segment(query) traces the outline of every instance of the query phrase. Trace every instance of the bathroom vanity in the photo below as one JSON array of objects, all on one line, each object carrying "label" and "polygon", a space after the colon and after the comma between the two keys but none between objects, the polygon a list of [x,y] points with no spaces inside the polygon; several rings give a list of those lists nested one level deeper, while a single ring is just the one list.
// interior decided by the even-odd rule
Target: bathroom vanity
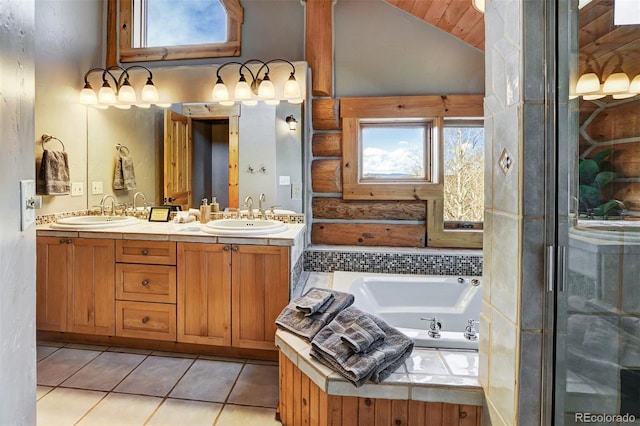
[{"label": "bathroom vanity", "polygon": [[273,359],[277,356],[274,342],[276,317],[289,300],[293,272],[300,263],[305,224],[288,224],[286,231],[277,234],[242,237],[213,235],[200,230],[200,225],[141,222],[132,226],[103,229],[73,230],[58,230],[42,224],[37,231],[37,326],[40,338],[140,347],[177,351],[181,350],[244,356],[249,355]]}]

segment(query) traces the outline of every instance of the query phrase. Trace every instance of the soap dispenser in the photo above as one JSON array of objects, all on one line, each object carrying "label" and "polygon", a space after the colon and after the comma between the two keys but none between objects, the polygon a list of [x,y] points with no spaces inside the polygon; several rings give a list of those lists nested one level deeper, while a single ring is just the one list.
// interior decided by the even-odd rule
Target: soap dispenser
[{"label": "soap dispenser", "polygon": [[200,207],[200,222],[204,224],[208,223],[210,220],[211,207],[212,206],[208,205],[208,200],[205,198],[202,199],[202,204]]},{"label": "soap dispenser", "polygon": [[211,212],[219,212],[219,204],[217,201],[215,196],[212,197],[211,206]]}]

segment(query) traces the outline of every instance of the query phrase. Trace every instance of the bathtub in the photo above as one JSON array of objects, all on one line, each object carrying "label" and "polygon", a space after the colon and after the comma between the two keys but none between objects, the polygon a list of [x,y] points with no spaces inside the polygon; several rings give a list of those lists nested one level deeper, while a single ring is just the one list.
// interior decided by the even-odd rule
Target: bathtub
[{"label": "bathtub", "polygon": [[[355,298],[354,305],[362,310],[376,315],[414,340],[416,346],[421,347],[460,349],[478,349],[478,340],[468,340],[463,335],[469,319],[479,320],[481,308],[481,279],[477,277],[439,276],[366,273],[337,271],[333,273],[332,289],[353,294]],[[439,338],[430,337],[427,332],[430,322],[420,318],[436,317],[442,325]],[[477,323],[474,328],[478,330]]]}]

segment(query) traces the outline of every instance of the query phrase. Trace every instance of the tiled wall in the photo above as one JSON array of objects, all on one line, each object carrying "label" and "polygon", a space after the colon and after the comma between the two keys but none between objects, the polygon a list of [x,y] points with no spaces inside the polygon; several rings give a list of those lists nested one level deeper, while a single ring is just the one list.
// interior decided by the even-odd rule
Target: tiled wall
[{"label": "tiled wall", "polygon": [[485,390],[488,412],[492,425],[541,424],[542,330],[544,288],[545,188],[545,69],[545,27],[544,0],[493,0],[487,3],[485,49],[486,90],[485,111],[485,223],[483,250],[486,266],[483,272],[483,304],[480,327],[480,381]]}]

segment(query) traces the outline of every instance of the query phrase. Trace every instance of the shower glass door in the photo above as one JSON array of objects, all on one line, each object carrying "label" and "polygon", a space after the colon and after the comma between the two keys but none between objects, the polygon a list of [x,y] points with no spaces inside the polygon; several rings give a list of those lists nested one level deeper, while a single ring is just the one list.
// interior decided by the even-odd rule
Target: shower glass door
[{"label": "shower glass door", "polygon": [[601,425],[640,424],[640,93],[640,0],[572,0],[568,6],[559,6],[557,17],[558,26],[557,143],[557,216],[556,232],[559,264],[555,292],[555,322],[554,425],[597,424]]}]

